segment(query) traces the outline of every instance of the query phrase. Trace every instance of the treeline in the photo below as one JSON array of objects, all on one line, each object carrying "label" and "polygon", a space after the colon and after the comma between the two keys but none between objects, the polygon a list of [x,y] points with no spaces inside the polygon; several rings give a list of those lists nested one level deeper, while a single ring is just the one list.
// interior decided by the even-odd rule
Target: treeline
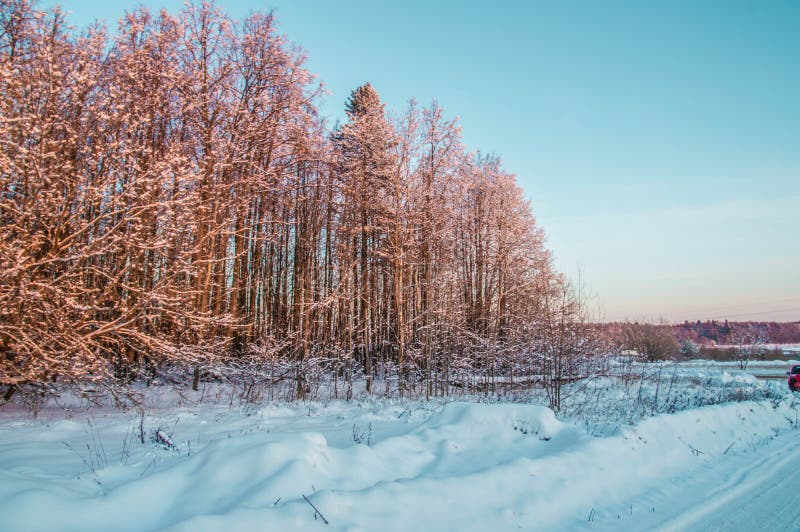
[{"label": "treeline", "polygon": [[[0,0],[0,381],[10,394],[20,386],[46,383],[129,382],[169,365],[190,368],[195,389],[211,368],[270,366],[274,379],[290,379],[298,397],[308,393],[312,367],[350,395],[355,378],[369,391],[380,377],[385,394],[411,387],[426,394],[447,393],[461,371],[490,380],[522,373],[561,375],[575,358],[594,349],[569,286],[553,271],[543,235],[520,188],[498,159],[465,150],[457,121],[446,117],[436,102],[423,109],[414,104],[391,118],[369,83],[355,89],[346,104],[347,122],[330,132],[316,110],[319,87],[305,67],[303,53],[276,31],[273,14],[257,13],[235,22],[209,2],[189,4],[177,14],[129,11],[111,35],[103,26],[72,30],[59,9],[41,10],[26,0]],[[287,369],[276,377],[275,364]]]},{"label": "treeline", "polygon": [[716,346],[723,346],[729,348],[727,355],[735,359],[739,359],[742,352],[764,354],[768,344],[783,344],[800,343],[800,322],[756,322],[752,321],[736,322],[710,320],[705,322],[698,321],[694,324],[686,321],[682,324],[623,322],[613,322],[604,324],[600,327],[607,343],[622,352],[634,352],[651,361],[684,358],[719,358],[723,354],[717,352]]},{"label": "treeline", "polygon": [[736,322],[709,320],[702,322],[698,320],[693,323],[686,321],[682,324],[674,326],[674,331],[678,339],[684,339],[691,340],[701,345],[715,344],[730,345],[736,344],[738,340],[737,335],[744,331],[756,331],[767,339],[769,343],[782,344],[800,343],[800,322],[758,322],[754,321]]}]

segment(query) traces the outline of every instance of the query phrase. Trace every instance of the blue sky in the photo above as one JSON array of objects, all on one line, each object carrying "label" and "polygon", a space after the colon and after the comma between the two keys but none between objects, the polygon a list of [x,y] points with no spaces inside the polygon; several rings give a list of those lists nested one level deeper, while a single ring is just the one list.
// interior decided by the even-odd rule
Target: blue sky
[{"label": "blue sky", "polygon": [[[603,319],[800,319],[800,1],[546,2],[405,2],[241,0],[217,2],[237,19],[254,10],[276,9],[281,30],[308,52],[310,68],[329,90],[322,112],[340,119],[348,92],[367,80],[376,87],[390,108],[401,110],[412,95],[424,104],[435,98],[452,115],[460,116],[466,145],[501,155],[508,170],[515,172],[547,234],[559,269],[585,282]],[[114,23],[124,10],[140,4],[176,11],[183,1],[159,0],[140,2],[60,1],[75,25],[84,25],[96,18]]]}]

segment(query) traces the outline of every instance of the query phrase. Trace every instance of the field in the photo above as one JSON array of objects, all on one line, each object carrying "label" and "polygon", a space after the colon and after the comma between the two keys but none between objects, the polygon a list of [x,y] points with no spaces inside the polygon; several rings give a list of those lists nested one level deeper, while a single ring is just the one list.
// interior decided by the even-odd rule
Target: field
[{"label": "field", "polygon": [[[13,403],[0,410],[0,512],[4,530],[283,530],[306,529],[365,530],[466,530],[651,528],[661,526],[689,528],[719,519],[719,500],[740,504],[729,476],[736,471],[752,484],[771,480],[751,464],[765,460],[775,468],[796,456],[797,403],[782,381],[756,378],[768,372],[783,374],[786,362],[763,362],[743,373],[732,363],[694,361],[685,363],[648,364],[567,386],[562,410],[558,415],[544,406],[545,398],[537,392],[431,401],[367,398],[359,400],[252,404],[222,388],[201,392],[158,386],[143,390],[145,402],[138,408],[87,407],[65,395],[60,406],[51,403],[34,418]],[[721,495],[708,501],[702,490],[718,482]]]}]

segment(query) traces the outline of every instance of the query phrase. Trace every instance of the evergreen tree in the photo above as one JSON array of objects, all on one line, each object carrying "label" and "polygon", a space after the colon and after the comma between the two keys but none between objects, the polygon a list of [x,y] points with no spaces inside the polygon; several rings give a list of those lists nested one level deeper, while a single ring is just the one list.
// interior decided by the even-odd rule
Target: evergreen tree
[{"label": "evergreen tree", "polygon": [[353,91],[346,105],[346,112],[349,119],[335,135],[337,169],[343,193],[343,218],[345,230],[342,235],[349,240],[351,255],[352,299],[356,302],[355,315],[356,320],[354,333],[349,340],[364,365],[367,390],[371,391],[373,367],[372,361],[373,339],[377,325],[375,310],[378,305],[376,287],[380,258],[388,231],[385,214],[389,185],[395,166],[393,147],[396,143],[394,130],[385,117],[385,108],[376,90],[367,82]]}]

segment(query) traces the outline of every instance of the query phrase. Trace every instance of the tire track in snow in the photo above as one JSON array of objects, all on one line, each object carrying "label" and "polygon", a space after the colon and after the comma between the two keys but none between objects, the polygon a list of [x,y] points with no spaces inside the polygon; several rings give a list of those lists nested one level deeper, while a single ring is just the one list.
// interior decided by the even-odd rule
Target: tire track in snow
[{"label": "tire track in snow", "polygon": [[714,531],[800,530],[800,507],[797,503],[797,495],[800,491],[800,432],[786,431],[756,450],[714,458],[688,476],[682,476],[657,489],[646,492],[626,503],[603,511],[603,520],[580,527],[593,530],[618,529],[633,530],[696,531]]},{"label": "tire track in snow", "polygon": [[[777,449],[765,447],[759,451],[766,454],[748,466],[737,470],[716,489],[707,492],[706,498],[676,518],[658,526],[663,530],[772,530],[783,529],[792,530],[800,528],[800,508],[797,504],[797,495],[800,491],[800,444],[798,432],[791,431],[781,435],[778,439],[782,445]],[[732,464],[719,463],[714,469],[728,470]],[[741,455],[735,465],[739,466],[745,456]]]}]

